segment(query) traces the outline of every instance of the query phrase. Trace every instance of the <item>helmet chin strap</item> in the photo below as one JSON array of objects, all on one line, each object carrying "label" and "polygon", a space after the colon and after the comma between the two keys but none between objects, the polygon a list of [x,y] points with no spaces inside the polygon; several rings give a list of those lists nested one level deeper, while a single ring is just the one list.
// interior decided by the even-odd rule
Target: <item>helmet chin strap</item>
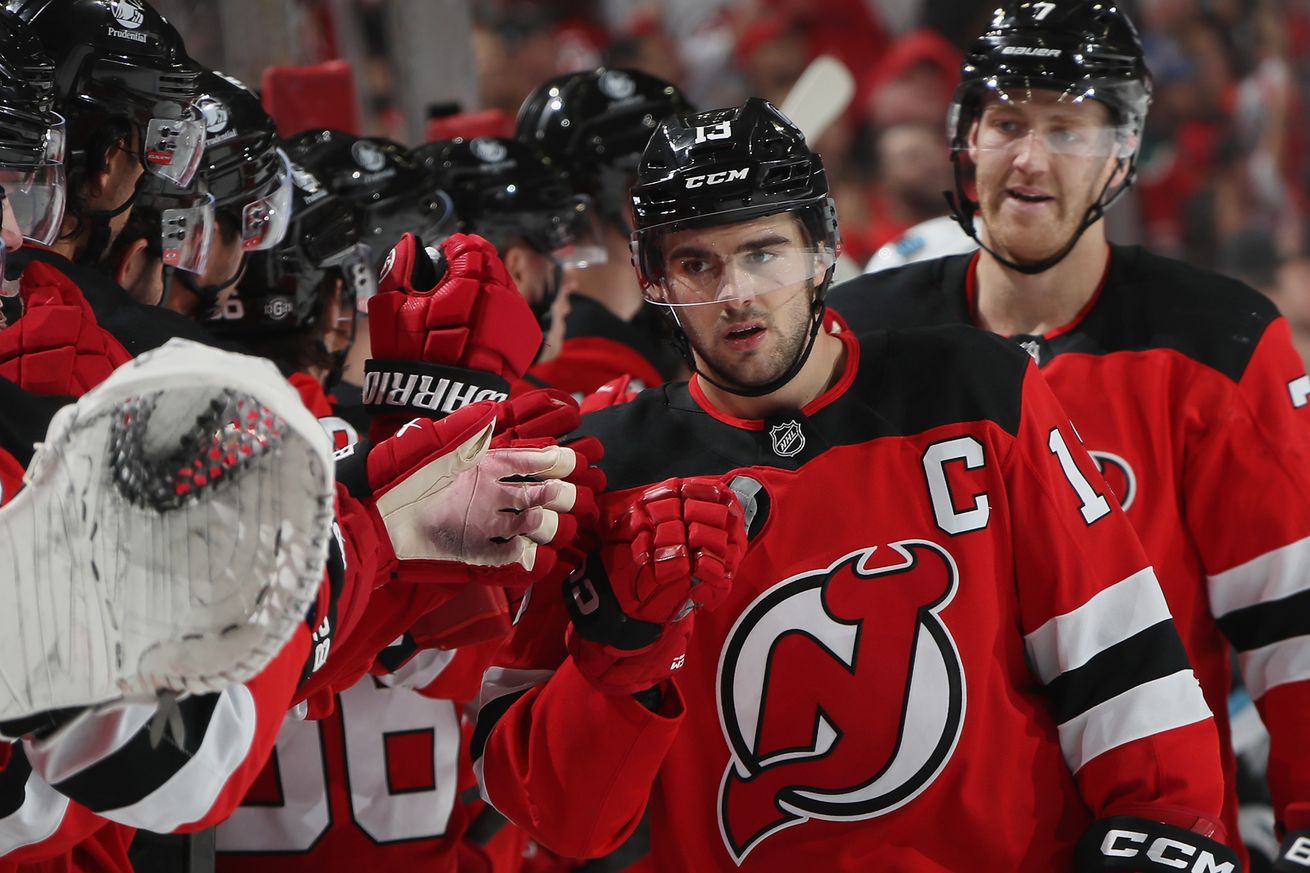
[{"label": "helmet chin strap", "polygon": [[797,375],[808,359],[822,327],[826,306],[824,299],[827,287],[832,277],[835,266],[829,269],[811,304],[811,323],[807,342],[786,371],[763,385],[752,387],[725,384],[712,377],[697,366],[690,342],[673,307],[668,307],[667,311],[675,326],[673,333],[674,344],[690,369],[700,377],[722,391],[741,397],[760,397],[773,393],[787,384]]},{"label": "helmet chin strap", "polygon": [[116,208],[104,210],[86,210],[84,214],[90,221],[90,233],[85,247],[77,257],[76,262],[84,264],[93,264],[99,262],[110,242],[111,231],[110,220],[134,206],[137,194],[135,188],[127,200]]},{"label": "helmet chin strap", "polygon": [[[942,192],[951,209],[951,216],[968,236],[974,240],[981,248],[1006,267],[1026,275],[1034,275],[1047,271],[1062,261],[1074,248],[1088,228],[1103,218],[1105,212],[1129,186],[1131,179],[1131,167],[1129,179],[1106,201],[1105,197],[1115,173],[1110,175],[1097,198],[1087,210],[1080,225],[1065,245],[1055,254],[1033,262],[1018,262],[1004,256],[984,243],[978,234],[974,220],[980,205],[964,196],[962,173],[958,159],[953,156],[955,191]],[[1122,165],[1124,158],[1119,158],[1118,163]]]}]

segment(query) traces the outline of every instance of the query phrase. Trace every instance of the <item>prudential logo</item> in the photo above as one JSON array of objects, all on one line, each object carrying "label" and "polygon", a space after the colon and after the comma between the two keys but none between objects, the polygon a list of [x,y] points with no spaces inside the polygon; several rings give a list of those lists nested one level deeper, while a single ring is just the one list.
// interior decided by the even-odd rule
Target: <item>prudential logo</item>
[{"label": "prudential logo", "polygon": [[134,30],[140,27],[144,22],[144,10],[140,0],[113,0],[111,7],[111,12],[120,25],[126,28]]}]

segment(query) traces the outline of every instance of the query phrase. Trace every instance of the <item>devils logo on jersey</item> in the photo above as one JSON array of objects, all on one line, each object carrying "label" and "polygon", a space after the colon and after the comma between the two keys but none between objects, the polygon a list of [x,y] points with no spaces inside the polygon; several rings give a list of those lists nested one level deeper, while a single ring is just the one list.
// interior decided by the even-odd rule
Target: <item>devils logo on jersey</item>
[{"label": "devils logo on jersey", "polygon": [[959,580],[955,560],[942,547],[924,540],[908,540],[849,553],[826,569],[795,575],[764,592],[740,615],[725,644],[718,671],[720,721],[732,755],[724,774],[719,797],[720,829],[729,852],[738,864],[762,841],[781,830],[814,819],[853,821],[878,817],[910,802],[937,777],[955,749],[963,724],[966,679],[954,641],[938,614],[953,598]]},{"label": "devils logo on jersey", "polygon": [[1128,511],[1134,503],[1137,490],[1137,479],[1132,467],[1125,458],[1109,452],[1090,450],[1089,453],[1104,478],[1118,499],[1123,510]]}]

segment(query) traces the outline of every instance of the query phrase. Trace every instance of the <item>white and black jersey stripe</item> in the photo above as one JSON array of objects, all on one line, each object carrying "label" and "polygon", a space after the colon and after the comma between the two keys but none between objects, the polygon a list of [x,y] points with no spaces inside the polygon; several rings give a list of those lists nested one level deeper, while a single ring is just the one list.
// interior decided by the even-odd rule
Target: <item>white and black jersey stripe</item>
[{"label": "white and black jersey stripe", "polygon": [[16,850],[45,840],[59,828],[68,809],[69,799],[55,791],[32,769],[24,754],[21,746],[16,744],[12,749],[9,763],[0,774],[0,858]]},{"label": "white and black jersey stripe", "polygon": [[157,747],[151,741],[151,723],[157,708],[153,705],[129,704],[105,709],[67,727],[52,741],[28,741],[27,750],[33,770],[54,789],[107,819],[136,828],[166,833],[204,817],[246,756],[255,736],[256,714],[254,698],[245,686],[237,685],[216,694],[193,696],[177,703],[185,729],[182,743],[167,730]]},{"label": "white and black jersey stripe", "polygon": [[1259,699],[1272,687],[1310,679],[1310,537],[1269,552],[1243,564],[1211,576],[1207,580],[1211,609],[1221,629],[1237,651],[1245,683],[1253,698]]},{"label": "white and black jersey stripe", "polygon": [[1102,753],[1135,740],[1211,718],[1153,570],[1148,567],[1104,590],[1073,611],[1052,618],[1024,638],[1033,669],[1051,697],[1064,758],[1074,773]]},{"label": "white and black jersey stripe", "polygon": [[470,706],[467,711],[476,724],[470,743],[470,755],[473,762],[473,769],[484,800],[494,807],[494,802],[487,796],[483,776],[483,754],[489,736],[499,720],[517,700],[534,688],[545,684],[553,674],[553,670],[528,670],[492,667],[485,671],[476,706]]}]

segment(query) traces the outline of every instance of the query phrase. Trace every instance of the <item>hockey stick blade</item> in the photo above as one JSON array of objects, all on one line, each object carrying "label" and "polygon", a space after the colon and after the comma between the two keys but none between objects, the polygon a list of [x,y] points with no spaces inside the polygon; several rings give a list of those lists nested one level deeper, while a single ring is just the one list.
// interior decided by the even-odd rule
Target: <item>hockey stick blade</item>
[{"label": "hockey stick blade", "polygon": [[854,96],[855,86],[853,76],[841,61],[830,55],[821,55],[809,64],[797,80],[779,108],[801,130],[811,147],[846,109]]}]

